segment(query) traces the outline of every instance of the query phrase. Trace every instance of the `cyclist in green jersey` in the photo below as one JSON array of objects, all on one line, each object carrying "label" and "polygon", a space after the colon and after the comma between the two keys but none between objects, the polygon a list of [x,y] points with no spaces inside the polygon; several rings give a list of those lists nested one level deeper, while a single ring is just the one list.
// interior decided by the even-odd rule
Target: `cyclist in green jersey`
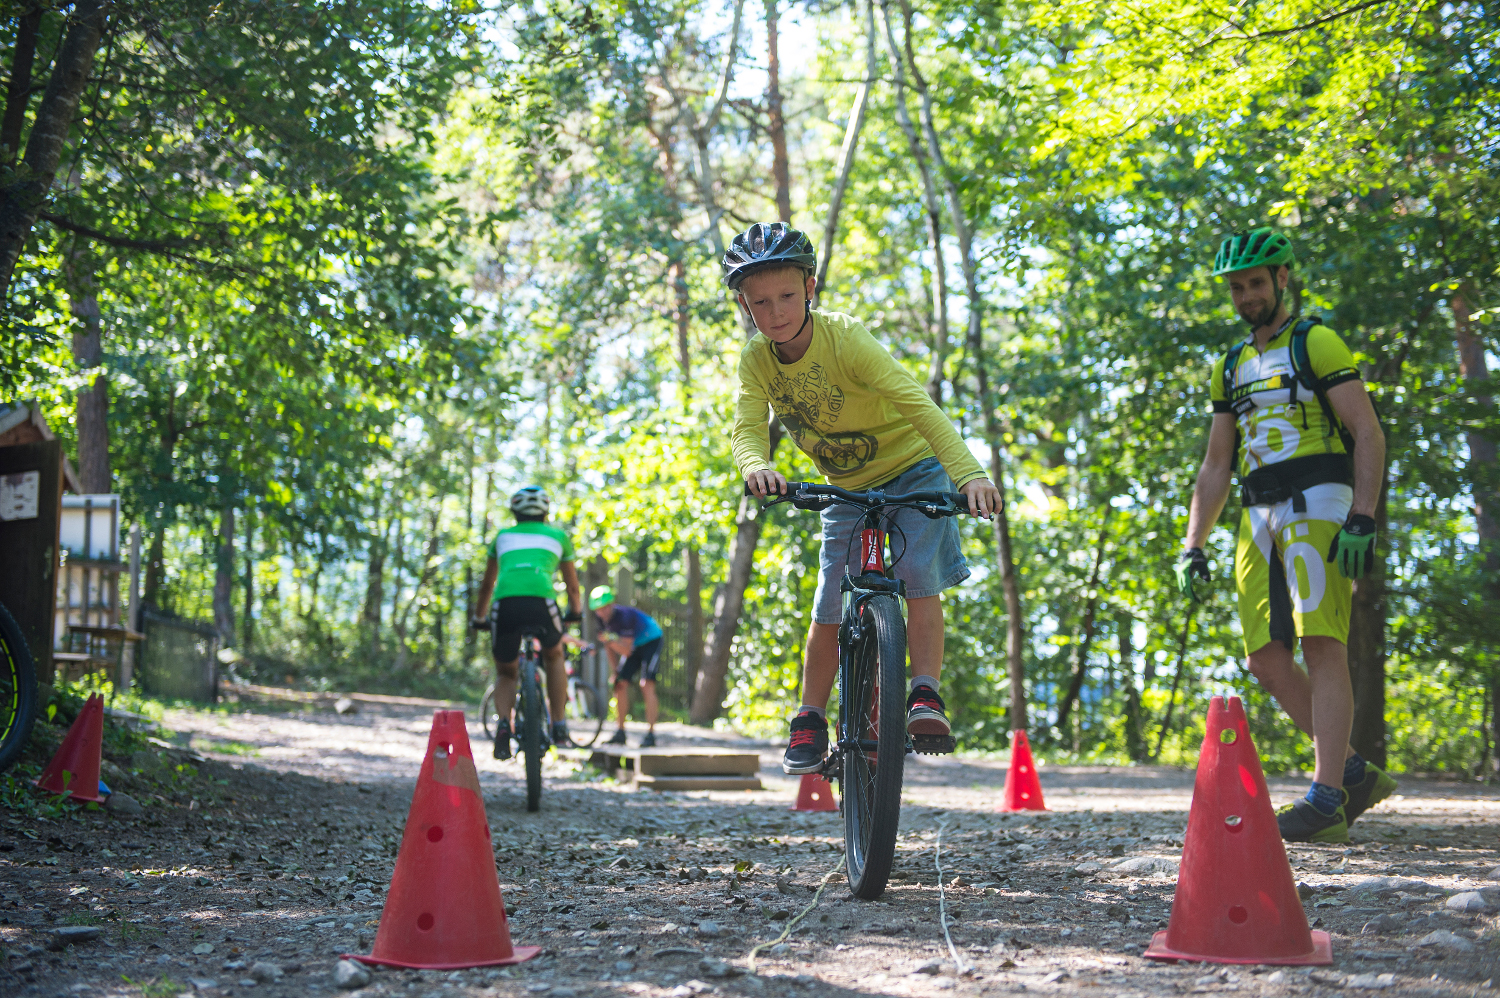
[{"label": "cyclist in green jersey", "polygon": [[[1333,331],[1314,319],[1295,323],[1284,300],[1294,256],[1289,238],[1271,228],[1225,238],[1214,263],[1214,275],[1225,276],[1237,314],[1250,326],[1250,334],[1214,365],[1209,383],[1213,412],[1208,448],[1193,494],[1184,558],[1177,568],[1177,585],[1191,597],[1193,578],[1210,578],[1203,546],[1226,504],[1232,474],[1239,473],[1242,503],[1235,571],[1247,667],[1300,729],[1313,737],[1317,767],[1307,796],[1277,811],[1281,834],[1286,841],[1348,842],[1348,824],[1395,789],[1397,783],[1349,747],[1354,705],[1346,649],[1350,625],[1351,581],[1367,572],[1375,547],[1374,511],[1384,466],[1384,436],[1350,351]],[[1300,640],[1306,671],[1297,668],[1292,653]]]},{"label": "cyclist in green jersey", "polygon": [[[545,522],[550,509],[550,498],[541,487],[527,485],[510,497],[510,508],[518,523],[499,531],[488,548],[488,560],[476,607],[490,607],[492,653],[498,670],[494,704],[503,715],[495,726],[494,757],[502,760],[511,758],[512,725],[510,711],[516,700],[521,629],[539,628],[546,670],[552,741],[561,746],[572,746],[564,717],[567,700],[566,660],[561,644],[565,622],[580,619],[581,589],[575,565],[573,545],[566,532]],[[561,569],[569,608],[567,617],[559,613],[552,576]]]}]

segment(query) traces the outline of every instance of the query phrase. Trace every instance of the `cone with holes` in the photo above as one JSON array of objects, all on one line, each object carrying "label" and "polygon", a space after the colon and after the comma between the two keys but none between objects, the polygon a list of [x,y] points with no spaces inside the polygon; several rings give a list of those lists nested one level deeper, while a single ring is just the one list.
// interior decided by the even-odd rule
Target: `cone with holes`
[{"label": "cone with holes", "polygon": [[1000,811],[1046,810],[1039,778],[1029,745],[1029,740],[1024,730],[1018,730],[1013,734],[1011,760],[1004,787]]},{"label": "cone with holes", "polygon": [[90,696],[52,759],[36,782],[41,789],[60,794],[65,794],[77,801],[96,803],[104,801],[99,792],[102,749],[103,701],[101,695],[95,694]]},{"label": "cone with holes", "polygon": [[1329,934],[1309,929],[1240,699],[1213,697],[1209,710],[1169,928],[1156,934],[1144,955],[1148,958],[1240,964],[1323,965],[1332,963]]},{"label": "cone with holes", "polygon": [[390,887],[371,955],[345,955],[365,963],[422,969],[454,969],[517,963],[535,956],[541,947],[512,947],[492,851],[490,833],[462,711],[436,711]]},{"label": "cone with holes", "polygon": [[801,779],[797,800],[792,810],[819,812],[839,810],[835,800],[831,782],[821,775],[815,774],[804,774]]}]

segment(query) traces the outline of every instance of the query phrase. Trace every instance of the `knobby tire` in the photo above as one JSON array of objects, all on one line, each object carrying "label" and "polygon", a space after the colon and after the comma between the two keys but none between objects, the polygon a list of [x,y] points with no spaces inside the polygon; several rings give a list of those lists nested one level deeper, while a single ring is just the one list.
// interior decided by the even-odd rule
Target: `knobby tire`
[{"label": "knobby tire", "polygon": [[845,751],[842,786],[847,862],[851,893],[867,901],[879,897],[889,882],[898,832],[900,803],[906,747],[905,713],[906,689],[906,630],[896,598],[883,595],[867,599],[863,611],[863,634],[858,643],[844,651],[853,658],[849,681],[853,689],[841,691],[841,712],[846,712],[855,737],[877,742],[875,752]]},{"label": "knobby tire", "polygon": [[0,773],[8,770],[18,759],[27,742],[36,716],[38,697],[33,659],[19,627],[4,606],[0,604]]},{"label": "knobby tire", "polygon": [[531,652],[521,658],[521,711],[523,715],[521,746],[525,761],[527,811],[534,812],[539,811],[542,789],[542,725],[547,714],[543,701],[538,676],[540,664]]},{"label": "knobby tire", "polygon": [[597,741],[605,721],[604,702],[598,690],[589,682],[574,679],[570,684],[570,694],[566,713],[573,742],[580,747],[590,747]]}]

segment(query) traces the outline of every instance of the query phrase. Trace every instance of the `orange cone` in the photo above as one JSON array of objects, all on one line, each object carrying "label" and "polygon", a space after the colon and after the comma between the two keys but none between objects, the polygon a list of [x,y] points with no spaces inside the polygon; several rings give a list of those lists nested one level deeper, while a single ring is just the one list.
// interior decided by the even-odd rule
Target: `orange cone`
[{"label": "orange cone", "polygon": [[1029,745],[1029,740],[1024,730],[1018,730],[1013,734],[1011,760],[1004,787],[1002,801],[998,811],[1046,810],[1039,778]]},{"label": "orange cone", "polygon": [[801,779],[797,801],[791,810],[818,812],[835,811],[839,809],[835,800],[831,782],[818,774],[804,774]]},{"label": "orange cone", "polygon": [[392,879],[371,955],[344,955],[366,963],[422,969],[452,969],[517,963],[535,956],[541,947],[512,947],[492,851],[489,828],[462,711],[435,711],[427,752],[421,768]]},{"label": "orange cone", "polygon": [[1240,698],[1213,697],[1209,710],[1169,929],[1156,933],[1144,957],[1236,964],[1326,965],[1332,963],[1330,938],[1326,932],[1310,930],[1295,884]]},{"label": "orange cone", "polygon": [[36,782],[37,787],[59,794],[66,794],[74,800],[97,803],[105,800],[99,793],[102,747],[103,701],[101,695],[95,694],[90,696],[52,759]]}]

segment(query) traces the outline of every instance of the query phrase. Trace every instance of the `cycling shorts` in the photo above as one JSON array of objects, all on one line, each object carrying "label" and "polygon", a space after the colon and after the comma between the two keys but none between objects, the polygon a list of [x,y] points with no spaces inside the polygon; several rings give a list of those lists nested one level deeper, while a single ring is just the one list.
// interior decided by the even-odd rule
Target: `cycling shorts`
[{"label": "cycling shorts", "polygon": [[1295,513],[1292,498],[1270,506],[1250,506],[1242,512],[1235,563],[1238,603],[1245,651],[1247,656],[1275,640],[1294,650],[1297,637],[1329,636],[1347,644],[1352,596],[1351,584],[1326,557],[1352,505],[1352,490],[1348,485],[1330,483],[1304,489],[1307,512]]},{"label": "cycling shorts", "polygon": [[631,682],[638,676],[643,681],[655,681],[659,673],[662,638],[656,638],[634,647],[630,653],[618,667],[616,681]]},{"label": "cycling shorts", "polygon": [[495,601],[491,614],[492,653],[496,662],[512,662],[518,660],[522,629],[535,628],[544,650],[558,646],[562,636],[562,616],[555,600],[532,596],[514,596]]}]

